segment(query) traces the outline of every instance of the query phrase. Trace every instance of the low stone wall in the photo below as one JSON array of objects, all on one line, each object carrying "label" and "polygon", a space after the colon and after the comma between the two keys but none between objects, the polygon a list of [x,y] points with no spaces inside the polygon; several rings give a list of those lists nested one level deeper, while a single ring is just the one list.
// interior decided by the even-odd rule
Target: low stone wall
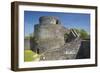
[{"label": "low stone wall", "polygon": [[29,50],[30,48],[30,38],[25,38],[24,41],[24,48],[25,50]]},{"label": "low stone wall", "polygon": [[82,40],[81,45],[76,58],[79,59],[90,58],[90,40]]},{"label": "low stone wall", "polygon": [[30,38],[24,38],[24,50],[31,50],[35,52],[36,52],[36,47],[35,49],[36,44],[33,37],[28,37]]}]

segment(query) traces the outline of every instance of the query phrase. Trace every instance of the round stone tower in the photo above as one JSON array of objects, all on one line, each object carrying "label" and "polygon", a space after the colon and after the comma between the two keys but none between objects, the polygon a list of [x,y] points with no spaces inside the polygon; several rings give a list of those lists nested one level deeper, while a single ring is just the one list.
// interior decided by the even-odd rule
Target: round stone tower
[{"label": "round stone tower", "polygon": [[42,18],[41,16],[39,20],[40,24],[59,24],[57,23],[58,19],[59,18],[52,16],[42,16]]},{"label": "round stone tower", "polygon": [[37,43],[36,47],[40,50],[39,51],[38,53],[42,53],[46,51],[47,50],[58,48],[62,46],[62,44],[63,46],[65,42],[64,39],[64,34],[62,29],[62,25],[61,27],[60,22],[57,17],[51,16],[42,16],[41,18],[40,16],[39,23],[38,25],[37,23],[34,27],[34,35],[36,39]]}]

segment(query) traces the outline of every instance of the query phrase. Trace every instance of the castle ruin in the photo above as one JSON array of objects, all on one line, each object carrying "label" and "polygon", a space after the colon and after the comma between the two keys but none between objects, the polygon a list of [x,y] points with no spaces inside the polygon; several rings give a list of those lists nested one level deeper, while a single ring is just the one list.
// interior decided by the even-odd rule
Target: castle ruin
[{"label": "castle ruin", "polygon": [[[69,37],[73,37],[71,39],[73,38],[73,40],[77,38],[75,37],[78,37],[78,33],[77,35],[76,33],[73,29],[72,32],[68,29],[63,26],[62,25],[58,18],[53,16],[42,16],[41,18],[40,16],[39,23],[40,24],[36,24],[34,27],[34,36],[37,42],[37,44],[35,48],[36,48],[35,51],[36,52],[39,54],[41,54],[41,60],[53,60],[62,59],[60,60],[65,59],[67,59],[66,55],[67,51],[66,52],[67,48],[66,50],[66,45],[69,45],[67,44],[66,43],[64,35],[66,33],[72,35]],[[75,56],[75,53],[76,52],[71,53],[74,54],[73,56]],[[79,47],[80,46],[75,47],[78,49]]]},{"label": "castle ruin", "polygon": [[[39,24],[36,24],[34,27],[34,35],[35,41],[34,43],[32,39],[31,38],[31,43],[28,43],[31,45],[28,45],[29,47],[32,46],[34,47],[31,47],[31,50],[39,54],[40,56],[41,54],[40,59],[41,60],[60,60],[73,59],[80,58],[80,55],[79,57],[78,53],[80,54],[79,50],[80,51],[83,52],[80,50],[80,46],[82,46],[81,43],[82,40],[81,40],[79,36],[80,36],[79,33],[78,33],[73,29],[69,29],[64,27],[61,23],[59,18],[58,17],[50,16],[43,16],[39,18]],[[86,57],[91,57],[88,55],[90,54],[86,55]],[[67,32],[67,38],[65,35]],[[83,49],[87,47],[85,47],[81,50],[85,50]],[[81,54],[81,58],[83,58],[82,56]],[[89,45],[89,42],[88,43]],[[89,50],[88,51],[89,53]]]}]

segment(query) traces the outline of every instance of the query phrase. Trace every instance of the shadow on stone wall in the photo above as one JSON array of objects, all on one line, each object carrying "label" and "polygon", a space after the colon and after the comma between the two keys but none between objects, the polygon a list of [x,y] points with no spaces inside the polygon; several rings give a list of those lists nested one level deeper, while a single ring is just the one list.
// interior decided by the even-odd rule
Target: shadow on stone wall
[{"label": "shadow on stone wall", "polygon": [[90,40],[82,40],[81,45],[77,54],[76,59],[81,59],[90,58]]}]

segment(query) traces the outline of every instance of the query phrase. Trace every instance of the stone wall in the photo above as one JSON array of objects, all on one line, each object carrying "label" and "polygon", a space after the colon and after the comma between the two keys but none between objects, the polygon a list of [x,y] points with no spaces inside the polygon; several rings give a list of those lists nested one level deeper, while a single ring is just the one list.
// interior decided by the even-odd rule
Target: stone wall
[{"label": "stone wall", "polygon": [[24,38],[24,48],[25,50],[29,50],[30,48],[30,38]]},{"label": "stone wall", "polygon": [[[51,17],[45,16],[47,17],[43,16],[44,17],[40,17],[39,21],[40,19],[40,23],[34,26],[35,30],[34,34],[36,39],[38,42],[38,46],[36,47],[41,48],[39,47],[44,48],[46,49],[44,50],[54,48],[58,48],[63,45],[64,45],[65,41],[64,40],[64,33],[63,26],[60,24],[56,24],[59,22],[57,18],[52,16]],[[40,51],[39,49],[40,53],[44,52],[42,48],[42,51],[40,48]]]},{"label": "stone wall", "polygon": [[77,57],[75,58],[79,59],[90,58],[90,40],[82,40],[81,45],[77,54]]}]

